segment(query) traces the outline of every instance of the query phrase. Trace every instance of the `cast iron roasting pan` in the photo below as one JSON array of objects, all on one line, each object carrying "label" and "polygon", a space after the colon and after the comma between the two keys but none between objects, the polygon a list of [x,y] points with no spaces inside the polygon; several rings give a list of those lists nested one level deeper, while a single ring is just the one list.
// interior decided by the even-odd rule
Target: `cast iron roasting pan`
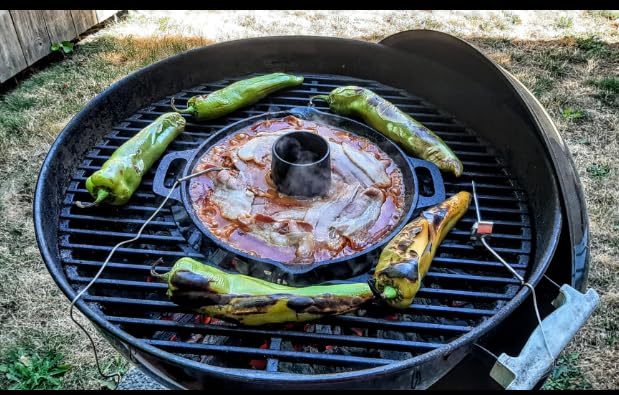
[{"label": "cast iron roasting pan", "polygon": [[[171,153],[161,158],[153,183],[153,192],[164,197],[170,193],[170,178],[171,168],[179,162],[185,162],[184,167],[174,173],[183,178],[197,171],[196,167],[204,154],[212,147],[218,144],[226,137],[246,127],[267,119],[279,119],[291,115],[301,119],[329,125],[366,138],[383,150],[396,164],[401,170],[405,189],[403,214],[393,229],[380,240],[365,249],[354,254],[334,259],[305,264],[292,265],[252,255],[237,249],[213,235],[199,218],[192,204],[189,189],[191,184],[190,180],[182,182],[178,188],[172,192],[171,199],[177,202],[172,210],[176,221],[194,248],[210,257],[221,266],[273,282],[302,286],[329,280],[350,278],[368,272],[377,260],[382,247],[398,233],[410,220],[415,210],[435,205],[445,200],[445,191],[442,177],[438,168],[430,162],[408,156],[392,141],[368,126],[352,119],[320,111],[310,107],[300,107],[285,111],[268,112],[239,121],[226,126],[205,141],[196,149]],[[426,169],[431,176],[431,195],[421,195],[417,173],[420,169]],[[219,256],[212,253],[218,249]]]}]

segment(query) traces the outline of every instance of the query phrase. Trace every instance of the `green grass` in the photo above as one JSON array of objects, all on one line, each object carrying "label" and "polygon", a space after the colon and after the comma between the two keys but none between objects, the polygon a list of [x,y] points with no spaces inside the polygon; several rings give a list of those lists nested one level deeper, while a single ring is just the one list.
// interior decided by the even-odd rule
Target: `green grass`
[{"label": "green grass", "polygon": [[576,121],[581,120],[585,118],[585,114],[584,110],[576,109],[568,107],[564,108],[561,112],[562,117],[566,120],[571,121]]},{"label": "green grass", "polygon": [[50,390],[61,389],[63,384],[63,377],[72,366],[62,363],[63,355],[54,351],[49,351],[42,354],[35,352],[29,353],[22,349],[10,350],[6,361],[0,365],[0,388],[4,388],[14,390]]},{"label": "green grass", "polygon": [[607,10],[592,10],[594,11],[589,11],[592,15],[600,17],[609,20],[615,20],[619,19],[619,11]]},{"label": "green grass", "polygon": [[612,56],[612,52],[608,44],[601,40],[598,36],[594,35],[588,35],[588,36],[576,38],[576,46],[580,49],[585,52],[585,56],[588,58],[601,58],[608,57]]},{"label": "green grass", "polygon": [[582,370],[576,366],[581,354],[573,352],[561,356],[558,360],[555,368],[548,379],[543,385],[542,389],[547,390],[580,390],[591,389],[591,385],[584,376]]},{"label": "green grass", "polygon": [[522,19],[516,14],[510,12],[504,11],[503,14],[508,21],[512,24],[515,25],[519,25],[522,23]]},{"label": "green grass", "polygon": [[533,93],[538,97],[543,95],[543,94],[548,92],[552,89],[554,82],[553,80],[542,76],[537,76],[535,80],[533,87]]},{"label": "green grass", "polygon": [[573,27],[573,18],[571,17],[566,16],[562,16],[557,19],[557,20],[555,24],[558,28],[563,29],[569,29]]},{"label": "green grass", "polygon": [[170,17],[161,17],[157,22],[159,31],[163,32],[167,31],[170,27],[170,23],[171,21]]},{"label": "green grass", "polygon": [[480,30],[484,32],[488,32],[494,29],[500,30],[504,30],[507,28],[507,24],[504,20],[500,19],[494,15],[492,15],[488,18],[485,18],[477,16],[470,16],[468,19],[475,22]]},{"label": "green grass", "polygon": [[614,77],[605,77],[598,79],[590,79],[586,81],[586,84],[598,88],[598,93],[594,96],[597,98],[604,104],[611,106],[616,105],[618,101],[617,99],[619,95],[619,79]]},{"label": "green grass", "polygon": [[619,79],[612,77],[606,77],[604,78],[585,81],[589,85],[594,86],[602,90],[612,94],[619,94]]},{"label": "green grass", "polygon": [[581,138],[577,138],[574,142],[578,144],[586,145],[590,145],[591,143],[590,139],[586,137],[579,137]]},{"label": "green grass", "polygon": [[433,19],[429,18],[426,18],[421,21],[421,24],[422,28],[426,29],[435,30],[439,30],[443,28],[443,24]]},{"label": "green grass", "polygon": [[586,168],[587,173],[592,177],[596,179],[602,179],[606,177],[610,174],[610,168],[608,165],[602,164],[592,164]]},{"label": "green grass", "polygon": [[241,26],[246,27],[250,27],[255,25],[256,23],[256,17],[253,15],[247,15],[243,17],[243,18],[240,22]]}]

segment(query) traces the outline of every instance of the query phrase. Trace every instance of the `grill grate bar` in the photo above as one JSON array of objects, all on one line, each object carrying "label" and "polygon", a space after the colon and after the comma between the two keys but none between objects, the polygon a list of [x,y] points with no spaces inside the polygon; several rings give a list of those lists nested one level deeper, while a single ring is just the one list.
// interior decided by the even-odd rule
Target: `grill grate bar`
[{"label": "grill grate bar", "polygon": [[421,332],[426,331],[430,332],[433,331],[448,332],[465,333],[470,331],[472,327],[466,326],[442,324],[408,321],[396,321],[384,319],[380,319],[365,317],[361,317],[349,315],[342,315],[324,321],[339,325],[354,325],[360,327],[371,327],[381,329],[398,330],[408,331],[415,330]]},{"label": "grill grate bar", "polygon": [[[498,262],[492,262],[441,257],[434,257],[432,268],[472,268],[478,270],[504,271],[504,266]],[[120,270],[125,271],[130,270],[142,272],[145,276],[150,272],[151,266],[145,265],[116,262],[111,262],[106,266],[111,270]],[[489,282],[494,282],[493,277],[487,274],[480,276],[456,273],[446,273],[445,278],[462,280],[467,279],[472,281]],[[86,267],[98,268],[102,265],[103,261],[64,258],[63,263],[68,264]],[[524,271],[526,264],[510,264],[513,268],[520,272]],[[427,276],[432,277],[434,273],[444,273],[442,272],[436,272],[431,269]],[[504,283],[504,278],[497,282]]]},{"label": "grill grate bar", "polygon": [[[483,261],[463,259],[459,258],[454,258],[438,256],[433,259],[433,265],[438,263],[438,264],[458,266],[462,265],[483,266],[490,266],[498,268],[504,268],[503,264],[499,262]],[[511,267],[522,270],[526,269],[526,265],[522,264],[513,263],[509,263]]]},{"label": "grill grate bar", "polygon": [[[493,239],[499,239],[522,240],[531,240],[531,235],[525,235],[519,234],[517,235],[501,233],[493,233],[492,236]],[[461,230],[457,229],[453,229],[450,231],[450,235],[455,236],[464,236],[468,237],[470,235],[470,231]]]},{"label": "grill grate bar", "polygon": [[[75,220],[80,220],[94,222],[101,222],[119,224],[135,224],[139,225],[143,224],[144,220],[143,219],[139,219],[116,217],[102,217],[91,215],[83,215],[68,213],[62,213],[60,218],[64,219]],[[154,220],[149,223],[149,226],[155,225],[158,226],[172,227],[176,227],[175,223],[173,222],[157,220]]]},{"label": "grill grate bar", "polygon": [[[480,183],[478,184],[476,181],[476,189],[479,190],[492,189],[501,190],[505,190],[511,192],[524,192],[523,190],[513,186],[506,184]],[[470,188],[470,181],[452,181],[448,179],[443,182],[446,187],[454,187],[453,190],[460,190]]]},{"label": "grill grate bar", "polygon": [[[166,235],[161,235],[143,234],[140,239],[140,241],[159,241],[180,242],[184,242],[185,240],[182,236]],[[113,238],[121,238],[126,239],[134,237],[136,233],[120,232],[115,232],[109,231],[97,230],[97,236],[107,236]],[[77,234],[92,235],[92,230],[86,229],[72,228],[65,231],[70,234]]]},{"label": "grill grate bar", "polygon": [[[530,225],[528,217],[524,216],[521,216],[521,221],[512,221],[492,219],[495,225],[508,226],[514,226],[520,228],[528,228]],[[467,225],[469,224],[471,225],[476,222],[475,218],[462,217],[459,222],[460,227],[465,224]]]},{"label": "grill grate bar", "polygon": [[[153,207],[135,204],[128,204],[123,207],[123,211],[136,211],[152,213],[152,212],[156,211],[156,207]],[[171,214],[171,210],[168,208],[163,208],[159,211],[159,215]],[[74,204],[70,203],[66,203],[64,206],[65,208],[70,209],[74,208]],[[101,207],[102,211],[106,208]]]},{"label": "grill grate bar", "polygon": [[[119,253],[130,254],[134,254],[155,256],[159,257],[163,256],[180,258],[186,256],[196,258],[204,258],[203,254],[194,252],[178,251],[172,251],[151,249],[135,248],[119,248],[115,251]],[[80,244],[61,242],[59,247],[76,250],[99,251],[108,252],[112,250],[112,246],[86,244]]]},{"label": "grill grate bar", "polygon": [[497,310],[487,309],[467,308],[463,307],[447,306],[439,306],[423,304],[412,304],[408,310],[412,312],[418,313],[429,314],[442,314],[468,316],[468,315],[477,316],[491,316],[496,314]]},{"label": "grill grate bar", "polygon": [[354,356],[350,355],[324,354],[295,351],[285,351],[256,348],[192,343],[186,343],[170,341],[144,339],[145,343],[170,351],[181,353],[223,355],[228,355],[233,354],[246,356],[250,358],[276,358],[281,361],[286,361],[298,363],[306,363],[345,366],[366,367],[364,368],[386,365],[397,361],[385,359]]},{"label": "grill grate bar", "polygon": [[[229,327],[218,325],[208,325],[183,323],[167,320],[142,319],[129,317],[116,317],[106,316],[110,322],[121,325],[144,326],[149,329],[172,330],[182,332],[215,334],[213,335],[253,337],[261,339],[272,336],[276,336],[286,340],[299,341],[308,341],[332,345],[387,349],[413,351],[420,351],[430,350],[441,347],[442,344],[434,343],[386,339],[366,336],[336,335],[289,330],[284,332],[275,330],[254,329],[238,327]],[[402,329],[407,330],[414,329],[414,325],[408,326],[403,325]],[[362,320],[357,321],[362,324],[367,324]],[[466,329],[458,333],[467,333]],[[398,328],[394,324],[392,328]],[[391,328],[387,325],[386,329]]]},{"label": "grill grate bar", "polygon": [[429,271],[426,276],[431,279],[444,279],[455,280],[459,281],[462,280],[489,283],[521,284],[517,279],[510,277],[497,277],[485,276],[469,275],[440,272]]},{"label": "grill grate bar", "polygon": [[[132,196],[133,199],[151,199],[155,197],[156,196],[152,193],[144,192],[138,192],[135,192]],[[90,195],[86,188],[79,188],[69,187],[66,192],[73,193],[75,193],[87,195],[91,196]]]},{"label": "grill grate bar", "polygon": [[[530,251],[530,246],[524,245],[519,249],[508,248],[494,247],[492,248],[496,251],[499,252],[515,254],[528,254]],[[469,245],[457,244],[445,243],[441,245],[441,248],[446,249],[458,249],[472,251],[477,250],[473,246]]]}]

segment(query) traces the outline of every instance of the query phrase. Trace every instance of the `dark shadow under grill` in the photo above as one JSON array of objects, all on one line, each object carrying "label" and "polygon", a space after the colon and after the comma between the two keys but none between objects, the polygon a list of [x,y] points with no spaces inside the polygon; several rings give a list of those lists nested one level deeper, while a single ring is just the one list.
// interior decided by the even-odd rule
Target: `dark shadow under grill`
[{"label": "dark shadow under grill", "polygon": [[[442,347],[469,331],[494,314],[515,295],[519,283],[489,253],[469,245],[468,236],[476,214],[472,205],[470,210],[450,233],[439,249],[418,296],[408,310],[400,312],[373,305],[348,315],[330,318],[313,323],[274,327],[245,328],[195,315],[168,301],[165,295],[166,285],[151,281],[149,274],[150,264],[162,256],[169,267],[180,257],[188,256],[204,260],[204,256],[190,247],[176,224],[170,208],[164,208],[146,230],[141,240],[118,250],[101,277],[83,298],[99,311],[108,321],[149,344],[203,363],[240,369],[264,369],[271,372],[316,374],[360,369],[387,364]],[[335,76],[307,74],[302,86],[275,94],[253,106],[209,123],[193,123],[188,117],[186,130],[169,148],[168,152],[196,148],[208,137],[227,124],[267,111],[282,110],[308,105],[308,96],[327,93],[335,87],[352,84],[366,87],[385,97],[433,130],[453,149],[464,164],[465,172],[459,179],[443,174],[447,196],[462,190],[471,191],[471,179],[476,181],[482,218],[495,221],[492,245],[523,276],[527,271],[532,252],[532,232],[525,192],[517,186],[492,149],[479,139],[475,133],[422,100],[403,91],[374,82]],[[74,175],[66,194],[60,220],[59,251],[68,280],[76,289],[89,283],[115,243],[132,237],[146,218],[151,215],[161,200],[151,191],[154,168],[145,176],[141,186],[128,205],[119,208],[107,207],[83,210],[74,206],[74,201],[91,199],[84,185],[85,178],[99,168],[115,149],[158,116],[171,110],[169,97],[141,110],[110,131],[85,158]],[[190,96],[207,93],[223,87],[236,79],[198,86],[175,95],[176,104],[182,107]],[[316,109],[328,111],[320,102]]]}]

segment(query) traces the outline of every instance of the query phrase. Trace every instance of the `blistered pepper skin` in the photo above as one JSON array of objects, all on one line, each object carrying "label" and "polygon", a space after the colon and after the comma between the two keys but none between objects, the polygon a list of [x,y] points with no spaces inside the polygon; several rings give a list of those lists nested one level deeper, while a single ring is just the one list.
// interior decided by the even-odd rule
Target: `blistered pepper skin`
[{"label": "blistered pepper skin", "polygon": [[471,197],[470,193],[462,191],[439,204],[423,211],[420,216],[416,218],[404,227],[387,245],[381,253],[374,275],[374,285],[381,294],[383,300],[393,307],[401,309],[405,309],[410,306],[421,285],[421,281],[428,271],[437,249],[447,234],[467,211],[469,206]]},{"label": "blistered pepper skin", "polygon": [[345,86],[334,89],[329,95],[315,95],[311,100],[319,99],[327,102],[331,110],[340,115],[357,117],[404,148],[408,153],[433,163],[442,171],[451,173],[458,177],[463,173],[463,164],[443,140],[428,128],[399,109],[395,105],[368,89],[356,86]]},{"label": "blistered pepper skin", "polygon": [[101,167],[101,168],[86,179],[86,188],[95,199],[95,202],[87,205],[97,205],[103,202],[117,206],[127,203],[140,184],[143,176],[162,155],[173,140],[184,130],[186,123],[183,117],[175,112],[163,114],[119,147]]},{"label": "blistered pepper skin", "polygon": [[367,283],[357,283],[315,286],[296,288],[269,282],[241,274],[232,274],[189,258],[185,257],[178,260],[168,273],[152,275],[168,283],[167,294],[172,301],[200,313],[249,326],[314,320],[329,315],[336,315],[353,311],[373,298],[373,294]]},{"label": "blistered pepper skin", "polygon": [[235,82],[219,90],[213,92],[207,95],[200,95],[191,97],[187,103],[187,108],[182,110],[176,109],[172,103],[173,108],[180,113],[192,115],[197,120],[209,120],[221,117],[241,108],[255,103],[270,94],[285,88],[299,85],[303,83],[304,77],[283,73],[272,73]]}]

